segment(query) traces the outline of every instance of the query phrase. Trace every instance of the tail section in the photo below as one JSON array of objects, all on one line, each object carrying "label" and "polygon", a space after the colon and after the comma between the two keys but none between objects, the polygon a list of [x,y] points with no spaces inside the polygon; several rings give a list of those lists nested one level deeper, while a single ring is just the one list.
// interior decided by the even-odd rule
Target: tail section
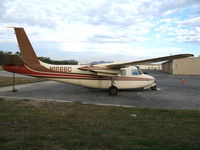
[{"label": "tail section", "polygon": [[39,60],[38,59],[30,42],[23,28],[14,27],[15,32],[18,43],[20,50],[21,54],[20,57],[26,65],[27,66],[31,69],[40,71],[49,72],[50,70],[41,65]]},{"label": "tail section", "polygon": [[18,28],[14,27],[14,28],[16,35],[18,43],[20,49],[21,55],[22,60],[28,65],[31,66],[38,65],[40,64],[38,59],[30,42],[23,28]]},{"label": "tail section", "polygon": [[50,68],[52,67],[45,67],[44,63],[41,64],[35,53],[33,48],[23,28],[14,27],[14,32],[15,30],[17,40],[20,50],[21,53],[20,56],[14,55],[10,55],[7,57],[2,65],[3,68],[8,71],[12,72],[19,73],[27,75],[36,76],[38,75],[38,72],[49,73],[56,72],[60,72],[60,71],[55,71]]}]

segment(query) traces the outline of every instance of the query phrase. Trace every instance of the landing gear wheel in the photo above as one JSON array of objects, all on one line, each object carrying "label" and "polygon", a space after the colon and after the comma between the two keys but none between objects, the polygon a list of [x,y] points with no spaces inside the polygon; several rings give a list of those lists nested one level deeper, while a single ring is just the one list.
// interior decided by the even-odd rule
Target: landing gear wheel
[{"label": "landing gear wheel", "polygon": [[108,89],[109,95],[117,95],[118,93],[118,89],[116,88],[118,87],[112,86]]},{"label": "landing gear wheel", "polygon": [[151,86],[151,90],[156,90],[157,89],[156,85],[152,87]]}]

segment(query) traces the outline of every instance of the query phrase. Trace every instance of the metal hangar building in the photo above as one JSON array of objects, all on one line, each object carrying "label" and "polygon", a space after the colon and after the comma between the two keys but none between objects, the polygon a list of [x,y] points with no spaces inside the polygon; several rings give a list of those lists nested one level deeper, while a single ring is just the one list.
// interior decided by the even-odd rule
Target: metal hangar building
[{"label": "metal hangar building", "polygon": [[188,58],[177,59],[170,61],[168,61],[164,63],[162,63],[162,70],[165,72],[176,75],[200,75],[200,57],[190,57]]}]

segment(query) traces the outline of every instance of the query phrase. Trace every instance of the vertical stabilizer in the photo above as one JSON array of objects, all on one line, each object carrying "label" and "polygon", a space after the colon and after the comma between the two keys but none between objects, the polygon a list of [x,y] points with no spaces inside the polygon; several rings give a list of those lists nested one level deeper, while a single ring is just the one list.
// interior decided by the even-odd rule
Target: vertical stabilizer
[{"label": "vertical stabilizer", "polygon": [[17,39],[21,54],[21,56],[20,56],[26,64],[31,66],[40,64],[38,59],[30,42],[23,28],[18,28],[14,27],[14,28],[16,35]]}]

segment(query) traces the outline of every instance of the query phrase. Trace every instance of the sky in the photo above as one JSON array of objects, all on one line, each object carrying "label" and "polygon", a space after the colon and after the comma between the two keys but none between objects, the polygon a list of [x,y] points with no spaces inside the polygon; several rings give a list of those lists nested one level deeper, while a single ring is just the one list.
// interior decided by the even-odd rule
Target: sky
[{"label": "sky", "polygon": [[102,60],[107,61],[122,62],[138,60],[182,53],[190,53],[200,57],[200,0],[0,0],[0,50],[15,52],[19,50],[13,29],[8,27],[23,27],[27,34],[37,55],[49,57],[55,60],[66,60],[73,59],[83,63]]}]

